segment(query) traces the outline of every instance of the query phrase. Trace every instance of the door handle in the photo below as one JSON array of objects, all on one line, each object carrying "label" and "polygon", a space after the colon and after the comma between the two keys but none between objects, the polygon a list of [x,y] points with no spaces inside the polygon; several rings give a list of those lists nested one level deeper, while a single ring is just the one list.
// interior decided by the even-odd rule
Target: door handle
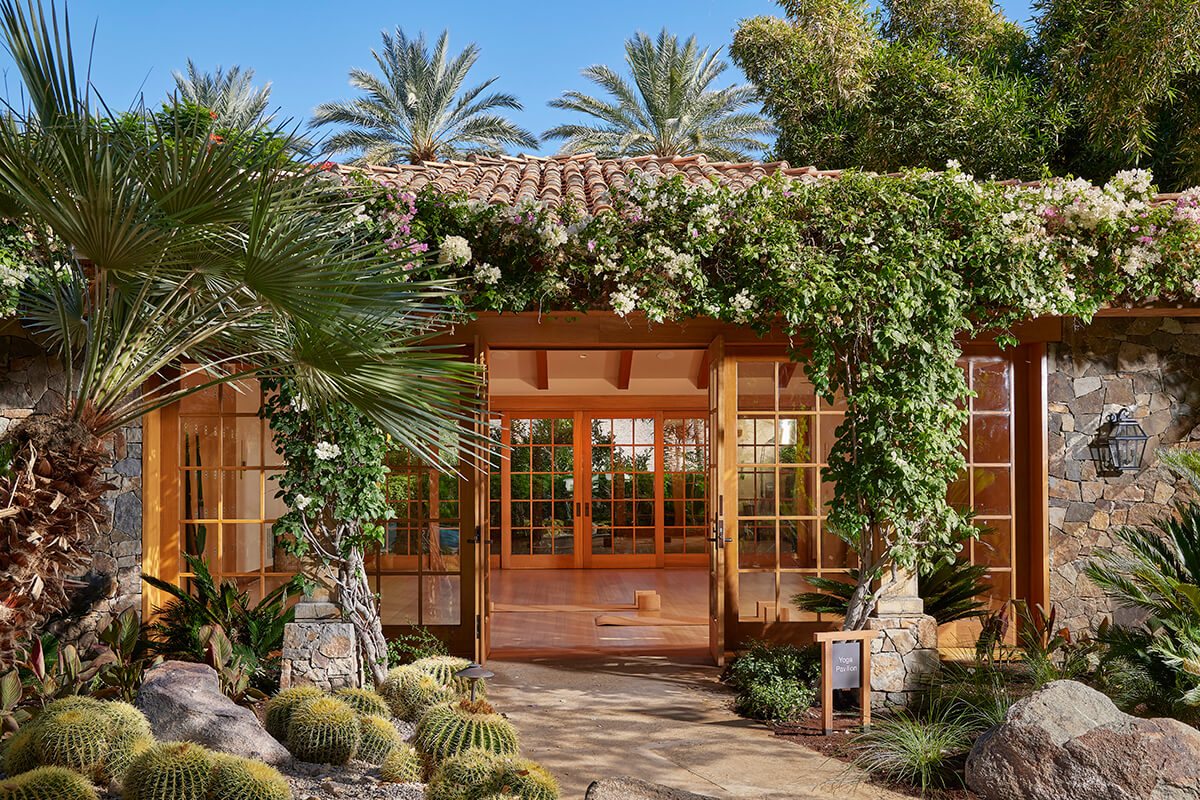
[{"label": "door handle", "polygon": [[581,505],[580,501],[575,501],[575,514],[577,517],[581,515]]}]

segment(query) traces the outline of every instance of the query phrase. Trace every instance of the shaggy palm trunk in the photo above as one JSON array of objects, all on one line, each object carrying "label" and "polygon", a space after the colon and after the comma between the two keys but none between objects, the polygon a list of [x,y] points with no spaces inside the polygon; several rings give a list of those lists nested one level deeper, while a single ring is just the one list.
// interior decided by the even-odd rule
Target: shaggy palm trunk
[{"label": "shaggy palm trunk", "polygon": [[29,632],[40,629],[48,618],[69,606],[68,579],[85,571],[90,561],[90,546],[94,536],[107,525],[108,513],[100,501],[104,492],[115,487],[102,481],[102,470],[110,458],[100,439],[76,421],[37,413],[0,436],[0,673],[5,671],[21,658]]}]

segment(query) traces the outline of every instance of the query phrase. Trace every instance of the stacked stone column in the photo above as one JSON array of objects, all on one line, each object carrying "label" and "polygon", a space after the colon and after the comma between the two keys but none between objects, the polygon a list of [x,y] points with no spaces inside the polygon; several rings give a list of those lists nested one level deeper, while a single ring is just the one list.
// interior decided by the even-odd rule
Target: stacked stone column
[{"label": "stacked stone column", "polygon": [[901,575],[897,584],[885,591],[878,601],[874,615],[868,621],[867,628],[878,632],[871,645],[871,694],[873,706],[908,705],[912,695],[921,687],[923,679],[940,668],[936,619],[924,613],[923,602],[918,593],[916,574]]}]

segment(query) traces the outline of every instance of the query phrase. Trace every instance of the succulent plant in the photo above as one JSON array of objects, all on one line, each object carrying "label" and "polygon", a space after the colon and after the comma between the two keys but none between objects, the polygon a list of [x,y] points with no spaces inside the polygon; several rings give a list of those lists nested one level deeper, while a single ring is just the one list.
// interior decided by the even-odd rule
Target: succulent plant
[{"label": "succulent plant", "polygon": [[344,688],[333,691],[333,696],[349,705],[355,712],[363,716],[372,716],[391,717],[390,705],[377,692],[368,689],[352,688]]},{"label": "succulent plant", "polygon": [[394,783],[418,783],[422,781],[424,774],[424,762],[418,751],[411,745],[406,742],[401,742],[391,750],[380,766],[381,777],[383,781]]},{"label": "succulent plant", "polygon": [[112,725],[110,739],[141,739],[153,737],[149,722],[143,713],[131,704],[118,701],[103,702],[103,710]]},{"label": "succulent plant", "polygon": [[292,710],[300,702],[320,697],[324,694],[319,688],[312,686],[298,686],[280,691],[269,700],[266,706],[264,725],[268,733],[281,742],[286,742],[286,736],[288,724]]},{"label": "succulent plant", "polygon": [[213,755],[201,746],[193,743],[165,742],[152,745],[134,759],[127,770],[123,783],[122,800],[205,800],[211,775],[215,762]]},{"label": "succulent plant", "polygon": [[33,721],[32,732],[33,751],[38,765],[65,767],[94,780],[100,780],[104,762],[109,753],[112,722],[101,708],[91,708],[78,704],[73,704],[57,707],[58,703],[52,703]]},{"label": "succulent plant", "polygon": [[432,706],[420,718],[413,741],[416,747],[436,762],[472,748],[476,748],[499,754],[516,754],[518,750],[518,739],[516,730],[507,720],[497,714],[486,702],[461,700]]},{"label": "succulent plant", "polygon": [[98,783],[104,784],[114,781],[118,783],[122,783],[133,761],[156,743],[151,737],[142,737],[126,736],[113,741],[101,766],[97,779]]},{"label": "succulent plant", "polygon": [[0,766],[7,775],[15,776],[33,769],[39,765],[33,743],[34,722],[30,722],[21,728],[4,743],[3,755],[0,759]]},{"label": "succulent plant", "polygon": [[478,749],[469,749],[458,755],[447,759],[438,766],[431,777],[426,789],[426,800],[475,800],[492,793],[490,787],[500,758],[497,754]]},{"label": "succulent plant", "polygon": [[[471,662],[466,659],[452,656],[429,656],[413,662],[410,666],[433,677],[439,684],[453,688],[458,695],[469,695],[472,681],[468,679],[455,678],[453,674],[468,667]],[[476,697],[483,696],[486,692],[484,683],[481,679],[477,685]]]},{"label": "succulent plant", "polygon": [[14,777],[0,781],[0,800],[97,800],[97,794],[89,781],[83,776],[64,767],[52,766],[42,766]]},{"label": "succulent plant", "polygon": [[359,718],[360,730],[360,741],[356,757],[371,764],[381,764],[394,748],[404,740],[390,720],[382,716],[363,716]]},{"label": "succulent plant", "polygon": [[266,764],[250,759],[226,755],[217,755],[208,790],[207,800],[291,800],[292,794],[287,780],[274,768]]},{"label": "succulent plant", "polygon": [[321,696],[301,702],[292,709],[287,730],[286,745],[297,759],[314,763],[344,764],[354,757],[360,744],[360,728],[357,714],[346,703],[333,697]]},{"label": "succulent plant", "polygon": [[557,781],[547,770],[529,759],[516,756],[506,756],[497,761],[489,789],[495,793],[514,796],[522,800],[560,800],[560,789]]}]

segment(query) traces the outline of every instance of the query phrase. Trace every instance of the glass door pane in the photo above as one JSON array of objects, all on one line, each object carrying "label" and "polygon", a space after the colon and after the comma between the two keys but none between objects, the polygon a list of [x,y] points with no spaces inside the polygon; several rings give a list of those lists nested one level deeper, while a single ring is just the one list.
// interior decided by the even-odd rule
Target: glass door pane
[{"label": "glass door pane", "polygon": [[511,456],[509,483],[510,507],[510,555],[514,557],[549,556],[570,556],[574,554],[575,520],[575,468],[574,421],[570,418],[513,418],[509,420]]},{"label": "glass door pane", "polygon": [[586,522],[591,556],[655,555],[659,466],[655,417],[590,417],[589,422],[589,456],[585,461],[589,469],[590,506]]}]

